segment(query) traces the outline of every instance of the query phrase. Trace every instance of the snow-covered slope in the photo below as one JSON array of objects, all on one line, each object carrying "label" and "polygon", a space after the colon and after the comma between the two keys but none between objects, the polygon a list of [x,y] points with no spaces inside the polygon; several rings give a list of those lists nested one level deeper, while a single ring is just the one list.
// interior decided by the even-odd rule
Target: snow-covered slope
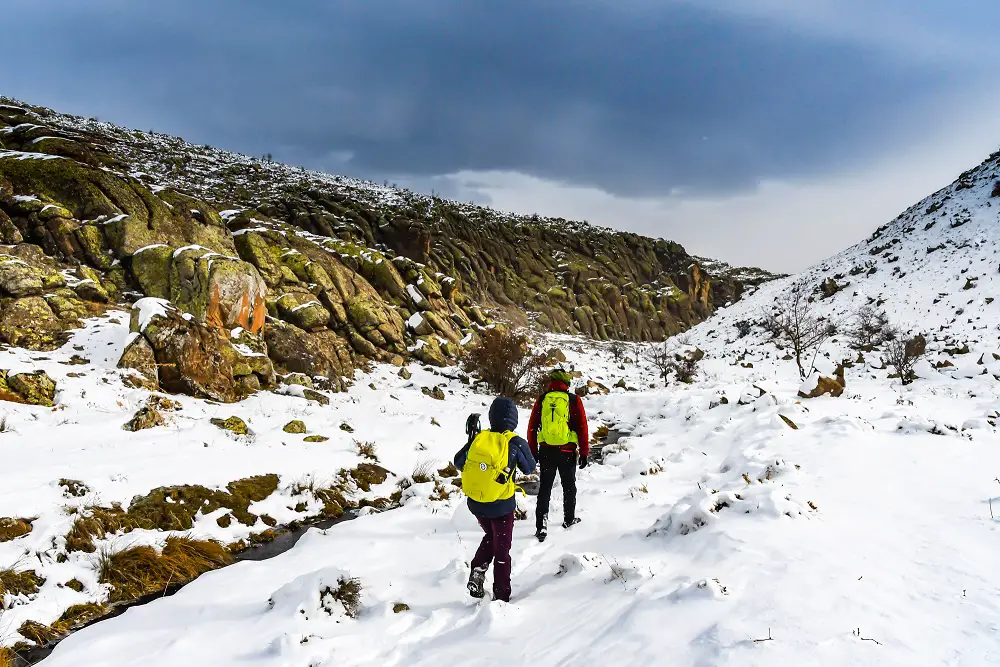
[{"label": "snow-covered slope", "polygon": [[[1000,487],[992,479],[1000,469],[1000,441],[993,426],[1000,401],[994,378],[939,376],[902,389],[881,371],[851,372],[849,396],[802,402],[796,398],[797,378],[787,362],[762,362],[752,370],[709,356],[695,385],[649,386],[653,370],[643,363],[616,365],[609,353],[580,340],[556,339],[585,378],[625,386],[585,399],[594,428],[603,423],[631,434],[579,476],[581,524],[568,531],[557,529],[543,545],[533,540],[530,520],[515,525],[512,603],[476,602],[464,593],[469,561],[482,534],[457,493],[442,499],[433,482],[413,484],[404,493],[402,508],[308,534],[293,550],[268,562],[246,562],[205,575],[179,592],[72,635],[42,664],[50,667],[203,664],[215,667],[471,664],[744,666],[757,665],[991,665],[1000,659],[1000,576],[993,558],[1000,546],[1000,521],[990,518],[990,498],[1000,515]],[[394,375],[376,371],[372,390],[361,382],[346,398],[308,418],[327,425],[348,410],[358,438],[375,440],[387,465],[402,469],[424,459],[442,466],[461,444],[463,418],[490,400],[458,381],[445,380],[446,401],[434,401]],[[272,406],[261,417],[245,411],[259,434],[247,451],[280,452],[282,470],[309,469],[316,461],[268,430]],[[360,613],[351,618],[325,591],[342,577],[358,577],[363,587]],[[98,480],[107,472],[79,465],[76,473]],[[335,439],[323,446],[346,454],[348,441]]]},{"label": "snow-covered slope", "polygon": [[[961,175],[953,184],[926,198],[877,231],[871,237],[800,274],[764,284],[755,296],[733,305],[692,333],[692,340],[720,351],[737,340],[736,322],[757,320],[778,296],[798,285],[814,294],[816,312],[844,325],[861,306],[870,305],[886,312],[893,323],[906,330],[924,333],[958,348],[967,343],[974,348],[996,352],[1000,326],[1000,218],[1000,151],[979,166]],[[738,346],[752,341],[739,341]]]}]

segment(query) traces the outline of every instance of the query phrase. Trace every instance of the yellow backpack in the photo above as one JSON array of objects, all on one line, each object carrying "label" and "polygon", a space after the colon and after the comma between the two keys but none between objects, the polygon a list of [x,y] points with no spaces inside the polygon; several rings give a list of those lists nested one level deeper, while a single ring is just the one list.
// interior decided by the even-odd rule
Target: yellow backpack
[{"label": "yellow backpack", "polygon": [[576,433],[570,429],[570,398],[568,392],[560,391],[549,391],[543,398],[541,408],[541,421],[538,439],[540,443],[553,446],[561,446],[572,443],[577,443]]},{"label": "yellow backpack", "polygon": [[509,467],[509,444],[516,434],[510,431],[499,433],[491,431],[483,431],[476,436],[469,449],[466,462],[462,471],[462,490],[470,498],[479,502],[487,503],[512,497],[516,488],[513,479],[514,470]]}]

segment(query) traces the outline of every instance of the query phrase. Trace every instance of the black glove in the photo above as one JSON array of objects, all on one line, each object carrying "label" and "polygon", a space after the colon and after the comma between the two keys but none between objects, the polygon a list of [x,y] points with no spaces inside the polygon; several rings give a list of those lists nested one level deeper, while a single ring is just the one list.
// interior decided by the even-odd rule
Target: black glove
[{"label": "black glove", "polygon": [[589,457],[586,455],[584,455],[579,457],[579,468],[582,469],[586,468],[589,462]]}]

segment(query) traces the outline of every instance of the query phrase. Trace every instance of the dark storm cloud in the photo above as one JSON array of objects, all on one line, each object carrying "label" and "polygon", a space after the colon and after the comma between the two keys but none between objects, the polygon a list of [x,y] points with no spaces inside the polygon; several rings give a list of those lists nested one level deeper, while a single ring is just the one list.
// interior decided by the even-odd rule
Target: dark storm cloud
[{"label": "dark storm cloud", "polygon": [[673,2],[516,0],[473,2],[466,0],[364,0],[273,2],[175,0],[170,2],[14,0],[6,8],[3,33],[6,66],[0,73],[0,91],[36,102],[257,155],[268,152],[285,161],[378,179],[395,174],[419,179],[462,170],[509,170],[568,183],[595,186],[618,195],[662,196],[674,192],[726,193],[750,187],[762,179],[825,173],[857,153],[859,145],[891,132],[901,113],[965,79],[932,60],[913,61],[863,43],[796,29],[753,15],[734,16]]}]

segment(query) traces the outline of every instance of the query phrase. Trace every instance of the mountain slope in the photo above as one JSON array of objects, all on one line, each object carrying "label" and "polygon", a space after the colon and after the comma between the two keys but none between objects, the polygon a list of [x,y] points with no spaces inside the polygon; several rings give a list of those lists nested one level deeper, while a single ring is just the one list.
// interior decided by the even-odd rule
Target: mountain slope
[{"label": "mountain slope", "polygon": [[[368,359],[416,356],[436,364],[456,355],[460,344],[495,315],[550,331],[580,333],[599,338],[661,339],[706,318],[717,305],[733,302],[742,296],[743,283],[726,275],[709,275],[680,245],[564,220],[512,215],[352,179],[313,172],[191,144],[175,137],[134,131],[8,100],[0,109],[0,176],[7,229],[4,242],[23,240],[41,245],[48,254],[110,272],[122,267],[112,281],[122,291],[177,300],[173,283],[159,275],[175,271],[156,249],[154,267],[132,261],[137,252],[159,244],[176,250],[193,245],[251,264],[230,266],[258,289],[270,315],[310,334],[290,336],[303,345],[323,348],[331,361],[321,370],[328,375],[345,375]],[[240,305],[226,300],[231,290],[222,285],[223,315]],[[206,306],[180,307],[204,321]],[[199,292],[194,300],[209,300],[202,287],[182,288]],[[356,283],[354,288],[330,290],[345,281]],[[317,343],[315,331],[333,331]]]},{"label": "mountain slope", "polygon": [[[803,289],[812,296],[814,312],[848,329],[857,310],[866,305],[886,312],[891,322],[907,332],[927,334],[935,355],[945,349],[972,349],[964,358],[979,362],[986,353],[985,365],[994,362],[991,354],[1000,352],[1000,160],[998,151],[977,167],[962,174],[956,181],[906,210],[894,220],[875,231],[871,237],[797,275],[766,283],[754,296],[726,308],[691,332],[692,340],[717,352],[743,350],[767,338],[759,328],[741,340],[737,324],[743,321],[756,322],[775,300],[795,288]],[[830,354],[847,353],[844,335],[839,335],[830,349]]]}]

